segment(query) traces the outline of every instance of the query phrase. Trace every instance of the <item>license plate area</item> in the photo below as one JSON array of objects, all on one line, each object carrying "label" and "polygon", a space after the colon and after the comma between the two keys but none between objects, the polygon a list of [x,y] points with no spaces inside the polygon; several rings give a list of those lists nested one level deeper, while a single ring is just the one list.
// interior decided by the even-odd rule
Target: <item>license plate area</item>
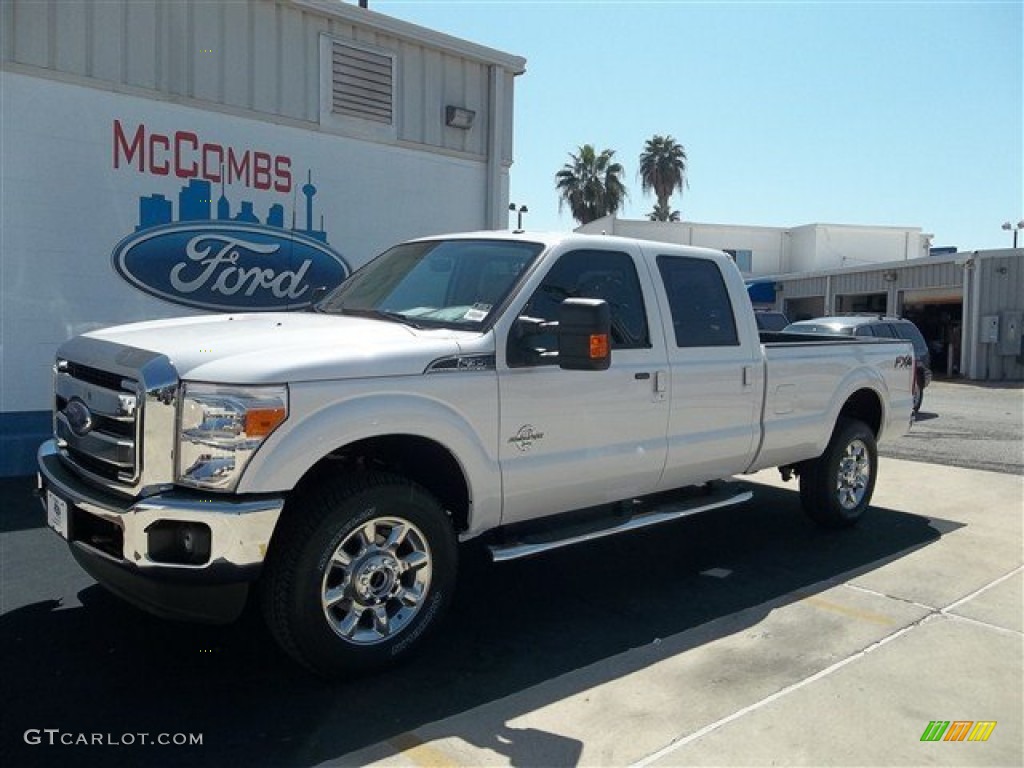
[{"label": "license plate area", "polygon": [[67,502],[52,491],[52,490],[46,489],[47,522],[50,528],[57,532],[60,536],[66,540],[69,538],[69,506]]}]

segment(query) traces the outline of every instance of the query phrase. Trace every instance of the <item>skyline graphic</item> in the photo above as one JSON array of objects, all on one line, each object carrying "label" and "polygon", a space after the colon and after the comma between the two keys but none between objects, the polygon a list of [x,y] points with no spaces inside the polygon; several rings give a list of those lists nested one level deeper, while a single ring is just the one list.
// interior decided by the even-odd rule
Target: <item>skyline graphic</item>
[{"label": "skyline graphic", "polygon": [[[279,203],[272,204],[268,209],[265,222],[257,216],[252,201],[241,200],[236,214],[232,217],[232,205],[227,196],[225,183],[221,181],[221,193],[214,206],[212,192],[213,186],[209,180],[192,178],[178,192],[178,219],[174,220],[174,202],[163,194],[153,194],[139,197],[139,221],[134,231],[138,232],[155,227],[178,222],[206,222],[217,221],[259,224],[269,227],[297,232],[327,244],[327,233],[324,226],[324,215],[320,214],[320,229],[313,229],[314,211],[314,199],[318,190],[313,184],[311,170],[307,174],[307,182],[300,188],[305,200],[305,228],[297,227],[297,211],[293,208],[290,228],[285,226],[285,207]],[[216,208],[216,217],[212,216]]]}]

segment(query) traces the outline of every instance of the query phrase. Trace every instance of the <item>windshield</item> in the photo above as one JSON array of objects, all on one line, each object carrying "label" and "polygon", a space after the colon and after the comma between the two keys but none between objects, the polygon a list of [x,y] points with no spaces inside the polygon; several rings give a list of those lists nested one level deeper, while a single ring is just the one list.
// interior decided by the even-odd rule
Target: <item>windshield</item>
[{"label": "windshield", "polygon": [[366,316],[418,326],[475,329],[483,327],[488,321],[493,310],[502,303],[544,246],[538,243],[492,240],[452,240],[406,243],[390,249],[356,272],[317,307],[320,312]]}]

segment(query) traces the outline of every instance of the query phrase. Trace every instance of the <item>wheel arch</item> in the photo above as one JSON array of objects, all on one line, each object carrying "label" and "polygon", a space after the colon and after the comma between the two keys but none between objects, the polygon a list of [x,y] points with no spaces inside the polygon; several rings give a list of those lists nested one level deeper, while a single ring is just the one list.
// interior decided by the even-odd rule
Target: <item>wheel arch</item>
[{"label": "wheel arch", "polygon": [[404,469],[406,476],[429,491],[450,510],[458,532],[470,537],[499,524],[501,515],[500,472],[497,457],[488,447],[497,446],[497,414],[490,408],[494,424],[472,422],[450,404],[430,397],[382,392],[317,405],[304,402],[253,456],[238,489],[238,493],[292,493],[327,472],[358,470],[362,466],[398,473]]},{"label": "wheel arch", "polygon": [[464,533],[470,526],[472,496],[469,483],[464,467],[451,450],[436,440],[419,435],[395,433],[362,438],[331,450],[308,469],[298,481],[293,493],[299,493],[305,487],[337,477],[341,474],[371,470],[387,472],[405,477],[431,493],[448,513],[456,533]]},{"label": "wheel arch", "polygon": [[864,387],[849,395],[838,413],[836,424],[844,418],[859,420],[870,428],[877,441],[880,436],[884,422],[884,406],[881,396],[874,388]]}]

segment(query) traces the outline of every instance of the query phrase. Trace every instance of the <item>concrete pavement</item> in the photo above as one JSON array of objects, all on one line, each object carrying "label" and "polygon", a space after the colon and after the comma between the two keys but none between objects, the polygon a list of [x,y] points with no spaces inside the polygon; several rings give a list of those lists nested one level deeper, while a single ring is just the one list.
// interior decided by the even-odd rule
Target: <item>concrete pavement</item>
[{"label": "concrete pavement", "polygon": [[[928,518],[936,537],[914,549],[625,652],[327,762],[332,765],[461,766],[508,765],[920,765],[1024,765],[1022,694],[1024,687],[1024,549],[1022,545],[1023,477],[883,458],[874,500],[876,515],[895,511]],[[987,742],[920,741],[925,729],[933,721],[996,721]],[[795,489],[767,470],[751,478],[757,484]],[[723,566],[704,571],[708,579],[725,580],[742,576]]]}]

